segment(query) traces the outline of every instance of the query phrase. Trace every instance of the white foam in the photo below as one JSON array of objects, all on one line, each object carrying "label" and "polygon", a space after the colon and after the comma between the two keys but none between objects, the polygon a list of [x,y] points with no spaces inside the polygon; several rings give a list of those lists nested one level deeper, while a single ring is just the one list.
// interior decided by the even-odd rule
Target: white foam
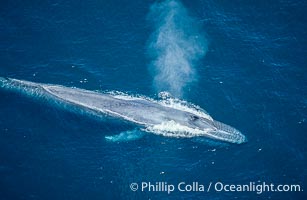
[{"label": "white foam", "polygon": [[183,137],[188,138],[200,136],[204,136],[210,129],[206,130],[201,130],[197,128],[194,129],[194,128],[187,127],[175,122],[176,121],[171,120],[171,121],[164,122],[160,124],[152,126],[146,128],[145,131],[151,132],[158,135],[162,135],[168,137]]}]

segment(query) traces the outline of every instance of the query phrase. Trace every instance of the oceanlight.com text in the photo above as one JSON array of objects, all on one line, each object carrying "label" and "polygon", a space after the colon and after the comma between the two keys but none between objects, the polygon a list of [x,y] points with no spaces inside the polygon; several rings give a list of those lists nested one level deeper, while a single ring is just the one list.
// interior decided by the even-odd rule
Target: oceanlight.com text
[{"label": "oceanlight.com text", "polygon": [[265,192],[302,192],[303,188],[298,184],[278,184],[262,182],[249,182],[245,184],[232,184],[220,182],[221,181],[215,182],[204,183],[198,182],[188,182],[182,181],[175,184],[166,182],[143,182],[145,181],[139,183],[135,182],[130,184],[130,189],[134,192],[138,191],[143,192],[164,192],[170,194],[175,191],[182,192],[254,192],[259,195]]}]

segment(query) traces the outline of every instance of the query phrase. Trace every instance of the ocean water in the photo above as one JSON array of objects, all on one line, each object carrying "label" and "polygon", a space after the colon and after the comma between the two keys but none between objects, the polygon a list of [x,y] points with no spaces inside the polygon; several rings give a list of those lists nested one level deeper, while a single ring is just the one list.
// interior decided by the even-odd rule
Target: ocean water
[{"label": "ocean water", "polygon": [[[213,118],[237,128],[249,139],[245,144],[225,144],[182,138],[173,138],[147,134],[139,140],[120,142],[107,142],[105,136],[118,134],[124,131],[134,130],[135,126],[120,120],[100,119],[63,109],[13,93],[0,90],[0,199],[259,199],[306,199],[306,166],[307,72],[306,63],[307,27],[306,2],[285,0],[273,1],[228,1],[224,0],[140,1],[97,0],[81,1],[0,1],[0,76],[98,91],[121,91],[131,95],[143,95],[156,99],[161,91],[171,92],[173,96],[195,104],[206,110]],[[300,185],[302,192],[239,192],[206,190],[211,182],[227,184],[271,183]],[[159,182],[176,185],[181,182],[204,184],[205,192],[175,190],[169,194],[164,191],[132,191],[129,184],[138,183],[140,188],[142,182],[155,184]]]}]

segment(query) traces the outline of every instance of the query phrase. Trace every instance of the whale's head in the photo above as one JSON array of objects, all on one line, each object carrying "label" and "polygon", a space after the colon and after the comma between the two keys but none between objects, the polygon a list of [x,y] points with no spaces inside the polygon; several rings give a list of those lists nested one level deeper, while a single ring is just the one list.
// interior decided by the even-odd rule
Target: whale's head
[{"label": "whale's head", "polygon": [[238,130],[230,126],[220,122],[212,119],[213,118],[204,118],[204,117],[193,114],[189,114],[188,119],[188,121],[189,127],[203,131],[203,136],[208,137],[215,139],[233,143],[238,143],[238,144],[242,143],[247,142],[247,138]]}]

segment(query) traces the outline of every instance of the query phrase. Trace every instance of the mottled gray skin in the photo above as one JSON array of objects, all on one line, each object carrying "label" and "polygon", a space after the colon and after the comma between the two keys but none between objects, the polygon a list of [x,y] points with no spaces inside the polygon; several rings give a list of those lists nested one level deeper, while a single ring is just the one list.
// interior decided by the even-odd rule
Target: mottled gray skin
[{"label": "mottled gray skin", "polygon": [[[108,115],[126,120],[142,126],[146,128],[152,126],[161,124],[168,121],[173,121],[183,126],[199,130],[206,130],[201,134],[196,136],[202,136],[233,143],[242,143],[246,141],[246,137],[237,130],[229,126],[215,120],[207,119],[192,113],[166,106],[154,101],[141,98],[121,98],[116,95],[95,92],[81,89],[64,87],[64,86],[46,84],[36,83],[14,79],[10,79],[0,78],[0,87],[5,89],[14,90],[32,97],[43,97],[56,100],[60,102],[76,106],[96,112],[100,112]],[[181,133],[185,136],[189,135],[189,133]]]}]

